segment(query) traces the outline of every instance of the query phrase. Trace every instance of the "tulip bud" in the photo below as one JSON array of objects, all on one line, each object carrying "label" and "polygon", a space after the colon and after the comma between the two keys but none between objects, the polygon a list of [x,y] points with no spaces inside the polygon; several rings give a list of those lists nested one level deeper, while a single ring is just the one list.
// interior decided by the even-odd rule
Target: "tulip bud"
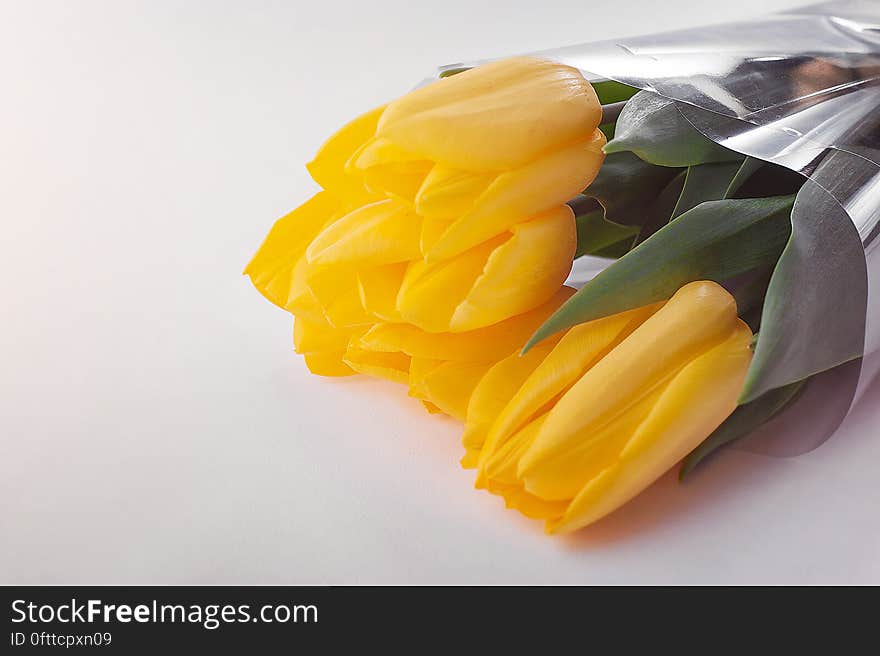
[{"label": "tulip bud", "polygon": [[532,517],[544,519],[548,532],[568,532],[584,526],[609,513],[639,493],[705,439],[734,409],[751,357],[751,329],[737,318],[735,301],[723,288],[712,282],[694,282],[682,287],[666,304],[645,307],[577,326],[566,333],[529,375],[496,416],[480,449],[477,485],[504,496],[509,505]]},{"label": "tulip bud", "polygon": [[[597,128],[602,112],[593,88],[576,69],[533,58],[516,58],[481,66],[457,76],[435,82],[361,116],[343,127],[323,145],[307,169],[324,191],[278,221],[245,271],[265,297],[297,316],[297,346],[312,370],[337,375],[358,371],[410,384],[410,392],[434,409],[464,418],[472,390],[488,367],[521,346],[527,335],[507,340],[504,326],[529,324],[528,317],[555,298],[569,272],[576,248],[575,221],[567,202],[592,181],[602,161],[603,134]],[[454,333],[466,335],[470,356],[441,357],[374,348],[381,331],[408,329],[438,336],[436,344],[448,343]],[[323,343],[314,336],[322,330],[328,331]],[[485,338],[471,336],[487,329]]]},{"label": "tulip bud", "polygon": [[348,160],[348,174],[359,172],[370,190],[403,199],[415,206],[417,212],[430,221],[423,226],[422,252],[429,263],[453,257],[532,217],[562,205],[583,190],[593,180],[603,160],[604,135],[598,129],[602,111],[593,88],[577,69],[534,58],[520,57],[487,64],[425,86],[389,104],[381,116],[375,134]]},{"label": "tulip bud", "polygon": [[412,262],[405,273],[397,297],[397,307],[403,320],[430,332],[464,332],[491,325],[539,306],[559,290],[570,271],[576,247],[576,230],[571,208],[562,205],[504,232],[476,247],[449,259],[434,263],[418,260]]},{"label": "tulip bud", "polygon": [[470,469],[478,465],[482,449],[488,432],[498,416],[536,368],[546,357],[559,341],[558,337],[552,336],[522,355],[518,350],[492,366],[477,384],[470,397],[465,418],[465,429],[461,439],[465,452],[461,460],[462,467]]},{"label": "tulip bud", "polygon": [[409,324],[376,324],[364,333],[352,339],[344,360],[355,370],[375,374],[370,368],[374,362],[397,362],[394,373],[384,370],[381,377],[408,383],[410,395],[453,417],[464,420],[473,389],[492,365],[519,350],[530,335],[575,292],[572,288],[562,287],[551,299],[537,308],[488,327],[460,333],[429,333]]},{"label": "tulip bud", "polygon": [[356,372],[344,362],[345,353],[352,336],[350,331],[335,329],[323,320],[311,321],[297,315],[294,321],[294,348],[296,352],[303,355],[307,366],[312,373],[325,376],[346,376],[351,375]]},{"label": "tulip bud", "polygon": [[432,405],[442,412],[456,419],[464,420],[471,393],[492,363],[486,362],[468,362],[444,361],[412,358],[409,374],[409,395]]},{"label": "tulip bud", "polygon": [[[276,222],[243,272],[250,277],[255,287],[269,300],[280,307],[288,309],[288,301],[294,288],[294,271],[300,263],[310,242],[321,230],[331,217],[339,211],[340,203],[330,192],[320,192],[305,203],[283,217]],[[302,293],[305,288],[295,291]]]},{"label": "tulip bud", "polygon": [[[517,352],[497,364],[480,383],[469,407],[463,443],[467,451],[473,452],[469,462],[474,465],[480,451],[485,445],[485,453],[491,454],[497,445],[519,430],[542,409],[556,399],[599,358],[619,343],[660,306],[656,304],[573,327],[564,336],[558,335],[542,342],[522,356]],[[477,482],[482,483],[482,473]],[[553,357],[547,357],[552,351]]]},{"label": "tulip bud", "polygon": [[313,238],[305,253],[305,282],[332,325],[342,327],[370,324],[381,318],[367,310],[362,292],[362,280],[373,280],[372,294],[396,295],[399,281],[391,281],[392,287],[376,291],[375,270],[387,270],[389,265],[404,264],[419,255],[420,219],[411,209],[388,198],[359,207],[332,222]]},{"label": "tulip bud", "polygon": [[375,132],[379,120],[385,109],[385,105],[364,114],[342,127],[320,148],[314,160],[307,165],[307,169],[314,180],[323,188],[341,200],[347,200],[348,205],[359,205],[373,197],[366,189],[361,176],[355,172],[346,170],[345,164],[351,157]]}]

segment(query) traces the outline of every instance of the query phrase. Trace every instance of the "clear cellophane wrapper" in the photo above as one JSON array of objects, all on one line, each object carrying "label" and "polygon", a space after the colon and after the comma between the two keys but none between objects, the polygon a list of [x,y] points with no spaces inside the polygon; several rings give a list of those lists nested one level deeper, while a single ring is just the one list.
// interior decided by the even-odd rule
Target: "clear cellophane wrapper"
[{"label": "clear cellophane wrapper", "polygon": [[[674,102],[682,115],[707,137],[731,150],[794,170],[807,178],[798,200],[813,209],[806,227],[811,275],[803,283],[804,302],[799,311],[807,333],[822,330],[820,343],[804,343],[800,348],[823,348],[825,342],[863,355],[812,377],[805,390],[790,407],[737,444],[739,448],[771,455],[789,456],[808,452],[830,438],[880,370],[880,250],[878,246],[880,227],[880,1],[848,0],[814,5],[734,23],[564,47],[532,54],[581,69],[589,79],[610,79],[658,94]],[[829,302],[809,303],[810,298],[835,299],[835,311],[828,313]],[[581,279],[590,266],[575,266]],[[807,341],[805,335],[792,335],[791,339]]]}]

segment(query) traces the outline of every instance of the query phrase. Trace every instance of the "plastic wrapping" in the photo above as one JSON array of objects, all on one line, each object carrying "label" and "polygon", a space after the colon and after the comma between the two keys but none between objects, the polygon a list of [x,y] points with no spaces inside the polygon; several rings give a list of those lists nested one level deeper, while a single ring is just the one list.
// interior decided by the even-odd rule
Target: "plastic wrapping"
[{"label": "plastic wrapping", "polygon": [[[591,79],[605,78],[657,93],[675,102],[680,112],[705,136],[732,150],[792,169],[808,178],[800,194],[812,210],[805,229],[817,249],[804,257],[815,256],[816,277],[804,282],[814,294],[834,294],[843,301],[832,322],[805,307],[803,322],[827,322],[835,340],[851,341],[864,356],[815,376],[795,404],[740,443],[741,448],[774,455],[796,455],[811,450],[830,437],[880,369],[880,250],[877,246],[880,229],[880,3],[867,0],[850,0],[818,4],[736,23],[565,47],[534,54],[579,68]],[[822,267],[834,267],[833,275],[824,276]]]}]

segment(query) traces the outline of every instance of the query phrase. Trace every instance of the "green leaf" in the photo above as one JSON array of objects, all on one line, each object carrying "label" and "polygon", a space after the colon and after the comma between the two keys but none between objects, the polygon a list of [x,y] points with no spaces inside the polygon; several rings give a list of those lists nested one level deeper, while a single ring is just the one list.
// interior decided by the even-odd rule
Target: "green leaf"
[{"label": "green leaf", "polygon": [[763,162],[749,157],[741,162],[726,162],[697,165],[686,168],[668,184],[660,194],[652,207],[635,243],[640,243],[649,237],[666,224],[688,210],[705,201],[727,198],[743,184],[759,169]]},{"label": "green leaf", "polygon": [[717,144],[698,131],[681,113],[674,102],[651,92],[641,91],[630,99],[617,121],[614,139],[605,146],[605,153],[632,152],[645,161],[656,165],[672,167],[683,167],[715,162],[742,160],[742,155]]},{"label": "green leaf", "polygon": [[720,283],[749,271],[766,266],[777,259],[790,234],[789,216],[793,202],[793,196],[756,199],[729,199],[706,202],[683,214],[601,272],[574,295],[542,325],[530,339],[523,351],[552,334],[578,324],[669,298],[684,284],[697,280],[713,280]]},{"label": "green leaf", "polygon": [[629,237],[625,239],[593,252],[589,254],[596,257],[612,259],[618,259],[627,253],[632,248],[633,242],[633,238]]},{"label": "green leaf", "polygon": [[591,83],[598,97],[600,104],[604,105],[617,102],[628,100],[639,92],[638,88],[629,86],[613,80],[605,80]]},{"label": "green leaf", "polygon": [[633,226],[640,226],[645,222],[649,210],[670,181],[678,174],[679,170],[648,164],[632,153],[622,152],[607,156],[596,178],[582,194],[596,199],[604,207],[606,220],[620,225]]},{"label": "green leaf", "polygon": [[[864,348],[865,313],[868,287],[863,244],[852,221],[840,205],[816,183],[807,182],[799,191],[791,213],[791,236],[777,263],[768,287],[761,317],[761,328],[754,355],[741,396],[742,403],[752,401],[772,389],[782,387],[861,356]],[[833,161],[831,171],[846,170]]]},{"label": "green leaf", "polygon": [[672,220],[703,202],[724,199],[731,184],[743,165],[740,161],[721,162],[690,166],[687,170],[683,188],[671,216]]},{"label": "green leaf", "polygon": [[[764,161],[751,157],[746,157],[741,163],[736,173],[733,177],[724,193],[724,198],[732,198],[742,187],[747,182],[765,165],[771,166]],[[779,195],[778,191],[777,193],[770,195]]]},{"label": "green leaf", "polygon": [[793,403],[806,386],[806,381],[799,381],[783,387],[778,388],[766,393],[752,402],[740,406],[711,434],[684,459],[679,470],[679,480],[682,481],[701,461],[721,447],[749,434],[781,412]]},{"label": "green leaf", "polygon": [[470,70],[471,67],[456,66],[458,67],[448,68],[440,72],[438,77],[441,79],[449,77],[465,71]]},{"label": "green leaf", "polygon": [[[606,80],[591,83],[597,94],[600,104],[604,106],[629,100],[634,95],[639,91],[638,89],[612,80]],[[614,139],[616,121],[611,121],[598,126],[608,140]]]},{"label": "green leaf", "polygon": [[760,325],[761,311],[773,268],[769,266],[749,273],[740,280],[735,281],[729,288],[736,302],[738,313],[741,319],[747,323],[753,332],[757,332]]},{"label": "green leaf", "polygon": [[652,205],[647,209],[645,220],[635,241],[635,245],[642,243],[663,227],[670,222],[675,208],[681,195],[686,175],[688,169],[671,169],[677,172],[656,198]]},{"label": "green leaf", "polygon": [[604,211],[600,208],[576,217],[577,235],[577,243],[576,258],[586,255],[593,255],[628,239],[631,244],[636,234],[638,228],[617,225],[604,219]]}]

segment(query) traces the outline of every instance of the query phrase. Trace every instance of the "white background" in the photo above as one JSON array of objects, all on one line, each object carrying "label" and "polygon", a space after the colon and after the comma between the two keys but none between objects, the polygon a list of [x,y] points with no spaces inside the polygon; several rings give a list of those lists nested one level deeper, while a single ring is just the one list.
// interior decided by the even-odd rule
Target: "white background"
[{"label": "white background", "polygon": [[310,376],[291,350],[291,319],[260,296],[239,273],[275,218],[307,198],[314,188],[303,167],[324,138],[344,121],[410,88],[439,64],[743,17],[798,4],[782,0],[621,2],[472,0],[333,2],[19,2],[0,4],[0,225],[0,583],[637,583],[880,582],[880,388],[875,386],[833,440],[809,455],[784,461],[728,451],[680,487],[670,475],[616,515],[571,538],[545,538],[539,525],[503,509],[499,499],[472,489],[472,473],[459,469],[459,425],[424,413],[400,388],[366,379],[328,380]]}]

